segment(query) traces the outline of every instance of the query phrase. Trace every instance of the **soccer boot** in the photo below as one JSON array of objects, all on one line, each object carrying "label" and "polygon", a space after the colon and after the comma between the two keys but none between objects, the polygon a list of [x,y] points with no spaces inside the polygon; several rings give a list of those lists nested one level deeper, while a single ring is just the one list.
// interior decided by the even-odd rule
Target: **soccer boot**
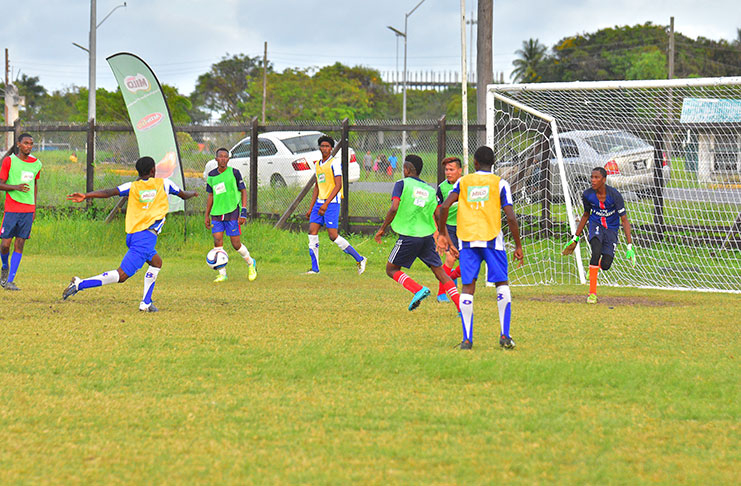
[{"label": "soccer boot", "polygon": [[418,307],[423,299],[427,298],[431,293],[429,288],[424,287],[415,294],[411,302],[408,307],[409,311],[412,311]]},{"label": "soccer boot", "polygon": [[437,300],[439,303],[443,303],[450,302],[450,300],[446,294],[445,293],[437,295]]},{"label": "soccer boot", "polygon": [[596,304],[597,302],[597,294],[589,294],[589,295],[586,302],[588,303],[586,304]]},{"label": "soccer boot", "polygon": [[515,343],[511,337],[502,335],[499,342],[501,347],[504,349],[511,349],[515,348]]},{"label": "soccer boot", "polygon": [[253,257],[252,259],[252,263],[248,266],[248,279],[249,281],[253,281],[257,278],[257,274],[256,261]]},{"label": "soccer boot", "polygon": [[6,282],[4,286],[4,289],[10,291],[18,291],[21,289],[13,282]]},{"label": "soccer boot", "polygon": [[464,340],[460,343],[459,348],[459,349],[464,350],[471,350],[472,348],[472,342],[469,340]]},{"label": "soccer boot", "polygon": [[139,311],[144,312],[158,312],[159,310],[154,304],[153,302],[149,304],[145,304],[144,302],[140,302],[139,307]]},{"label": "soccer boot", "polygon": [[5,267],[0,270],[0,286],[4,287],[7,282],[8,277],[9,273],[9,267]]},{"label": "soccer boot", "polygon": [[362,275],[366,269],[367,259],[366,257],[363,257],[361,261],[357,262],[358,272],[359,275]]},{"label": "soccer boot", "polygon": [[63,301],[70,297],[74,295],[79,291],[78,286],[82,279],[74,276],[70,283],[64,290],[62,295]]},{"label": "soccer boot", "polygon": [[318,275],[320,272],[317,270],[315,270],[311,269],[306,272],[305,271],[305,275]]},{"label": "soccer boot", "polygon": [[227,275],[223,275],[219,274],[214,280],[213,282],[218,283],[227,281],[228,279]]}]

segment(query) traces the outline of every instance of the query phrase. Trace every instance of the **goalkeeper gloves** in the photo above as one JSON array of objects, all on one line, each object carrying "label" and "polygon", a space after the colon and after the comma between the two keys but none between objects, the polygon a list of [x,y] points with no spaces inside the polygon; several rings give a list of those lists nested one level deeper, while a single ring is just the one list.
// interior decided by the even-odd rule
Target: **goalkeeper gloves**
[{"label": "goalkeeper gloves", "polygon": [[578,242],[580,238],[579,236],[574,235],[571,240],[564,245],[563,250],[566,250],[570,245],[578,243]]},{"label": "goalkeeper gloves", "polygon": [[636,254],[634,249],[633,248],[632,244],[628,244],[625,257],[629,260],[630,260],[632,266],[636,266]]}]

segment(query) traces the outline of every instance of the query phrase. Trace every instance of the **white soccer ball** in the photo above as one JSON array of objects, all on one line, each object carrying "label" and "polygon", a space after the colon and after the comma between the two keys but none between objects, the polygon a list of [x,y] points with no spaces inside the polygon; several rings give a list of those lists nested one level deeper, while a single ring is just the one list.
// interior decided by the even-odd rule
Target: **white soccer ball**
[{"label": "white soccer ball", "polygon": [[209,267],[215,270],[217,270],[226,266],[229,259],[227,253],[222,249],[216,249],[214,248],[207,253],[206,261]]}]

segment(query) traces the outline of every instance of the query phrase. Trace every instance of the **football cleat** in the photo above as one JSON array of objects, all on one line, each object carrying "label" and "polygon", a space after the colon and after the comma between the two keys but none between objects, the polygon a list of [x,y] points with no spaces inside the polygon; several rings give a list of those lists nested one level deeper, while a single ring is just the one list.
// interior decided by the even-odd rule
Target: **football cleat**
[{"label": "football cleat", "polygon": [[144,304],[146,303],[142,302],[139,305],[139,311],[144,312],[158,312],[159,310],[154,304],[153,302],[149,304]]},{"label": "football cleat", "polygon": [[450,300],[446,294],[445,293],[437,295],[437,300],[439,303],[443,303],[450,302]]},{"label": "football cleat", "polygon": [[589,304],[596,304],[597,302],[597,294],[589,294],[589,295],[586,302]]},{"label": "football cleat", "polygon": [[79,291],[78,286],[82,279],[74,276],[70,283],[64,290],[62,295],[63,301],[70,297],[74,295]]},{"label": "football cleat", "polygon": [[485,285],[487,287],[496,287],[496,284],[493,282],[489,282],[487,281]]},{"label": "football cleat", "polygon": [[515,343],[511,337],[502,335],[501,337],[500,335],[500,346],[504,349],[511,349],[515,348]]},{"label": "football cleat", "polygon": [[427,298],[431,293],[429,288],[424,287],[415,294],[411,302],[408,307],[409,311],[412,311],[418,307],[423,299]]},{"label": "football cleat", "polygon": [[248,280],[250,281],[254,281],[257,277],[256,261],[253,257],[252,259],[252,263],[248,266]]},{"label": "football cleat", "polygon": [[471,350],[472,348],[472,342],[469,340],[464,340],[460,343],[459,348],[459,349],[464,350]]},{"label": "football cleat", "polygon": [[214,280],[213,282],[217,283],[220,282],[224,282],[228,280],[228,279],[227,275],[225,275],[219,274]]},{"label": "football cleat", "polygon": [[3,267],[0,271],[0,286],[4,287],[7,282],[8,277],[9,273],[9,267]]},{"label": "football cleat", "polygon": [[6,282],[4,286],[4,289],[10,291],[18,291],[21,289],[13,282]]},{"label": "football cleat", "polygon": [[311,269],[306,272],[305,271],[305,275],[316,275],[320,273],[317,269],[316,271],[312,269]]},{"label": "football cleat", "polygon": [[364,256],[361,261],[357,262],[358,270],[358,274],[361,275],[363,274],[366,268],[367,260],[366,256],[365,258]]}]

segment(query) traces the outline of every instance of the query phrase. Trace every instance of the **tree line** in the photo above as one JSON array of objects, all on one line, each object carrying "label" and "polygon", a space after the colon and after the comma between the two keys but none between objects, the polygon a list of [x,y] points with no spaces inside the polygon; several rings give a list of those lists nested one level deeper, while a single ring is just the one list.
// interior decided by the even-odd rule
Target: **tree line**
[{"label": "tree line", "polygon": [[[667,72],[668,27],[648,24],[610,28],[564,38],[548,49],[536,39],[526,40],[517,52],[512,78],[518,82],[540,82],[641,79],[666,79]],[[401,118],[402,95],[394,92],[392,83],[383,82],[379,70],[362,66],[351,67],[338,63],[320,68],[290,68],[279,72],[268,62],[267,72],[266,122],[278,122],[292,120],[381,120]],[[262,114],[263,67],[262,58],[245,54],[227,55],[198,77],[192,94],[182,94],[172,85],[162,84],[175,124],[204,124],[216,119],[221,122],[244,123]],[[741,76],[741,28],[735,41],[713,40],[702,37],[693,39],[675,32],[675,77]],[[41,85],[38,77],[23,74],[15,83],[27,103],[20,116],[23,121],[87,122],[88,89],[76,86],[50,92]],[[409,89],[407,103],[407,117],[411,120],[434,120],[444,114],[450,119],[461,119],[461,96],[459,88],[453,87],[443,91]],[[96,93],[97,119],[99,123],[129,123],[121,92],[97,88]],[[468,113],[472,120],[476,118],[475,88],[469,91]]]}]

